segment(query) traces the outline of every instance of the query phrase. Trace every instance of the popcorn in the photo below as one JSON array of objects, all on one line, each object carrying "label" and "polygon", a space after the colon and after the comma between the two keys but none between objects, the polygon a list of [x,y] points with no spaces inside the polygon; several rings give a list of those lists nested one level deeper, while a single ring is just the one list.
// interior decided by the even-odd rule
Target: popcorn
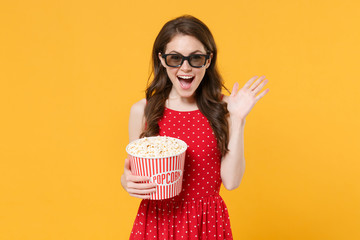
[{"label": "popcorn", "polygon": [[132,142],[127,146],[127,152],[134,156],[150,158],[167,157],[177,155],[185,151],[187,147],[186,143],[181,140],[175,138],[164,136],[157,136],[155,137],[145,137]]},{"label": "popcorn", "polygon": [[150,193],[150,200],[158,200],[170,198],[178,195],[182,189],[182,184],[186,150],[188,146],[185,142],[179,139],[165,136],[157,136],[155,137],[147,137],[136,140],[127,145],[126,149],[130,163],[130,167],[132,175],[149,177],[149,182],[156,183],[156,192]]}]

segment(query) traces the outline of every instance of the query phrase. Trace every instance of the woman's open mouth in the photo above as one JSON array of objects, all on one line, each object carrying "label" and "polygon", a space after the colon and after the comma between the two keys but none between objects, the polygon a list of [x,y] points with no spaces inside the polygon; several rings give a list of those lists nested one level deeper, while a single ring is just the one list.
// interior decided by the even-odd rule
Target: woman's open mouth
[{"label": "woman's open mouth", "polygon": [[183,75],[185,76],[177,76],[178,79],[180,83],[180,85],[184,90],[185,88],[185,90],[190,88],[191,86],[191,84],[195,77],[193,76],[187,76]]}]

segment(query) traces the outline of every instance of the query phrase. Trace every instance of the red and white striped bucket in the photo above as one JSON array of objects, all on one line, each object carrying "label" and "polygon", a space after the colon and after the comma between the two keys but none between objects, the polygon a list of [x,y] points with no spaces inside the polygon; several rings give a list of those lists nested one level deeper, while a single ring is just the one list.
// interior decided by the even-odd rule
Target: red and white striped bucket
[{"label": "red and white striped bucket", "polygon": [[150,182],[155,182],[157,186],[156,187],[156,192],[149,195],[151,200],[158,200],[170,198],[174,197],[180,193],[182,189],[183,172],[185,160],[185,156],[187,145],[182,140],[176,139],[186,146],[184,151],[180,154],[168,157],[158,157],[160,158],[152,157],[147,158],[145,157],[135,156],[129,153],[127,147],[126,150],[130,161],[131,171],[133,175],[143,176],[150,177]]}]

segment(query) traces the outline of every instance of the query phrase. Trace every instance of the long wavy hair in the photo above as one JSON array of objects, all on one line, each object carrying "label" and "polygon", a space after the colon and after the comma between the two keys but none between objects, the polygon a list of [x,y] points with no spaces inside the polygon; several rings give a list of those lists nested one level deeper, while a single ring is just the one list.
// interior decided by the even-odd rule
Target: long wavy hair
[{"label": "long wavy hair", "polygon": [[144,112],[146,127],[139,137],[145,137],[154,136],[159,134],[159,127],[158,122],[163,116],[166,101],[172,88],[172,84],[167,74],[166,70],[162,65],[158,55],[160,53],[164,54],[167,45],[175,35],[179,34],[192,36],[198,39],[203,45],[206,51],[213,54],[210,66],[207,69],[203,79],[195,92],[195,97],[198,108],[208,120],[213,131],[217,139],[217,144],[220,151],[223,156],[228,152],[229,132],[227,117],[228,115],[227,104],[222,101],[222,88],[229,90],[223,85],[223,80],[218,71],[216,66],[217,54],[217,48],[213,37],[210,31],[206,25],[198,19],[189,15],[184,15],[167,22],[160,31],[154,43],[152,53],[152,71],[149,77],[149,81],[153,75],[153,79],[146,89],[146,97],[147,103]]}]

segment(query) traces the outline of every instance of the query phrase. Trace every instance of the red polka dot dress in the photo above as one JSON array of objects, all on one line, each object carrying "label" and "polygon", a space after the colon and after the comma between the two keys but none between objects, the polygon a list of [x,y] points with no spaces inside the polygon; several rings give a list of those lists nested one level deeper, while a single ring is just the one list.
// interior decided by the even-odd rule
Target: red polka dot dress
[{"label": "red polka dot dress", "polygon": [[216,240],[233,239],[230,224],[229,216],[226,205],[219,194],[221,183],[220,170],[221,154],[218,148],[215,136],[206,117],[199,110],[191,111],[176,111],[171,109],[165,108],[163,118],[159,121],[160,135],[174,137],[183,140],[189,145],[186,153],[182,189],[181,193],[177,196],[173,198],[162,200],[150,200],[146,199],[141,201],[139,208],[130,237],[131,240],[145,240],[152,239],[180,240],[184,239],[189,240]]}]

